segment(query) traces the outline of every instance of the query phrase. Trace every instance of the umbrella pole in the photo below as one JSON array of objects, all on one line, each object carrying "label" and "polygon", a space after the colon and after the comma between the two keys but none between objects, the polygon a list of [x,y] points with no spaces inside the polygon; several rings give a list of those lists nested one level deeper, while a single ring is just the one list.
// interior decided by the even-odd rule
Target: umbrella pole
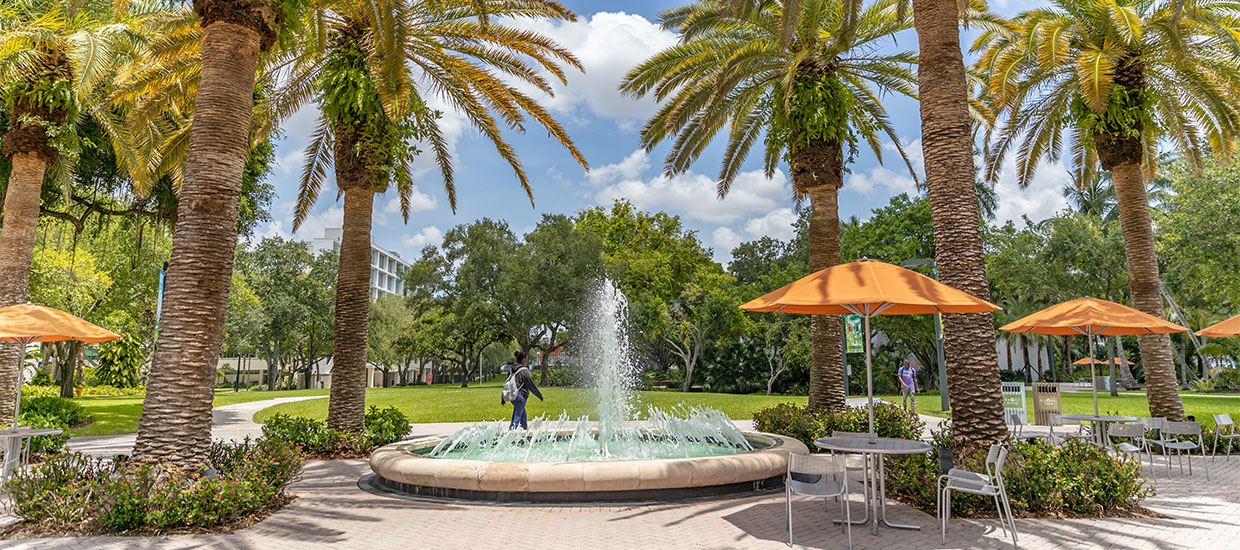
[{"label": "umbrella pole", "polygon": [[1092,334],[1086,334],[1089,341],[1090,364],[1091,370],[1091,378],[1090,383],[1092,391],[1095,410],[1095,416],[1099,415],[1099,409],[1096,382],[1095,359],[1095,345]]},{"label": "umbrella pole", "polygon": [[864,326],[867,377],[868,423],[870,441],[873,442],[877,439],[874,424],[872,374],[870,324],[870,315],[863,316]]},{"label": "umbrella pole", "polygon": [[16,400],[14,407],[12,422],[9,430],[16,430],[19,424],[18,420],[19,418],[21,399],[21,392],[24,375],[26,344],[19,344],[21,347],[21,352],[18,357],[17,374]]}]

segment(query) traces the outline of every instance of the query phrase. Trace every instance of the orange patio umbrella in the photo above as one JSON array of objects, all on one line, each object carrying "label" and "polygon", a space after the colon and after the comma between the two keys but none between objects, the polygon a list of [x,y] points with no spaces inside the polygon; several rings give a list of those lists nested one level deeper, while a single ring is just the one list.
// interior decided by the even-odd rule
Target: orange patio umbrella
[{"label": "orange patio umbrella", "polygon": [[[1097,359],[1093,359],[1091,356],[1087,358],[1082,358],[1072,363],[1075,365],[1086,365],[1090,364],[1107,365],[1113,363],[1110,361]],[[1129,361],[1116,357],[1113,362],[1114,364],[1118,365],[1126,363],[1129,364],[1133,364]]]},{"label": "orange patio umbrella", "polygon": [[999,310],[998,306],[913,271],[895,265],[869,260],[860,260],[823,269],[740,306],[744,310],[763,312],[777,312],[820,315],[835,314],[857,314],[863,318],[870,437],[874,440],[872,375],[870,331],[870,318],[879,315],[926,314],[933,313],[978,313]]},{"label": "orange patio umbrella", "polygon": [[1240,315],[1238,315],[1202,329],[1194,333],[1199,336],[1214,337],[1225,337],[1240,336]]},{"label": "orange patio umbrella", "polygon": [[[1016,333],[1033,333],[1057,335],[1086,335],[1089,342],[1089,359],[1095,357],[1094,336],[1111,336],[1178,333],[1189,329],[1129,307],[1109,301],[1091,298],[1082,298],[1068,301],[1051,306],[1004,326],[1000,330]],[[1096,361],[1090,361],[1091,379],[1095,409],[1095,415],[1099,414],[1096,384],[1092,383],[1096,375],[1095,368]]]},{"label": "orange patio umbrella", "polygon": [[[53,308],[29,304],[4,307],[0,307],[0,341],[18,342],[24,347],[32,343],[53,342],[71,340],[93,343],[104,342],[120,338],[119,335],[65,312]],[[13,428],[16,428],[18,415],[20,411],[21,390],[23,379],[24,353],[19,357],[17,383],[17,402],[15,406]]]}]

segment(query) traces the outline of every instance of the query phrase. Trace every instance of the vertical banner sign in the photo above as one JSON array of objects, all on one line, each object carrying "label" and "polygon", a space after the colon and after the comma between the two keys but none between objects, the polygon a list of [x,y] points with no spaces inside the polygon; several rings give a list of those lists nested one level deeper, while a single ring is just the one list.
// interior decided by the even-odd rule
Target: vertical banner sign
[{"label": "vertical banner sign", "polygon": [[161,315],[164,293],[166,272],[163,268],[159,270],[158,282],[157,303],[155,317],[156,324],[158,324]]},{"label": "vertical banner sign", "polygon": [[845,331],[845,353],[864,353],[863,332],[862,319],[860,315],[852,314],[844,315]]}]

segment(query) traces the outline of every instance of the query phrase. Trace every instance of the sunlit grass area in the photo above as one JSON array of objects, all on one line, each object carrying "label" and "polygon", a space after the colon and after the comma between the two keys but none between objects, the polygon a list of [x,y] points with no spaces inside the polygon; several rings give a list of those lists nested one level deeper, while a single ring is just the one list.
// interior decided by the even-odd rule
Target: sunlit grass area
[{"label": "sunlit grass area", "polygon": [[[74,401],[82,405],[86,410],[88,415],[93,418],[93,422],[70,431],[71,436],[87,436],[108,435],[135,432],[143,404],[143,395],[116,397],[99,396],[75,398]],[[327,395],[327,390],[312,389],[268,392],[260,391],[248,391],[234,392],[230,390],[217,390],[213,404],[217,407],[226,405],[285,397],[316,395]]]},{"label": "sunlit grass area", "polygon": [[[1231,414],[1240,421],[1240,398],[1185,393],[1181,396],[1187,415],[1192,415],[1204,425],[1214,426],[1213,414]],[[1099,411],[1103,414],[1144,417],[1149,416],[1148,402],[1144,393],[1131,392],[1114,397],[1105,392],[1100,392],[1098,396],[1099,402]],[[1062,392],[1062,413],[1093,414],[1094,410],[1091,392]],[[950,413],[941,409],[940,396],[936,394],[922,394],[917,396],[917,409],[919,413],[933,416],[950,417]],[[1026,406],[1030,423],[1034,423],[1034,405],[1031,393],[1026,392]],[[883,395],[883,399],[899,405],[902,401],[899,395]]]},{"label": "sunlit grass area", "polygon": [[[371,389],[367,391],[367,406],[395,406],[410,418],[412,422],[467,422],[499,419],[511,416],[511,405],[500,405],[500,380],[480,385],[471,384],[468,389],[454,385],[421,386]],[[778,396],[705,393],[684,393],[672,391],[635,391],[635,407],[640,417],[649,406],[668,409],[680,406],[707,406],[720,410],[733,419],[752,419],[753,411],[781,402],[806,403],[807,396]],[[543,388],[544,403],[532,396],[527,408],[531,418],[542,414],[557,416],[564,410],[572,417],[593,414],[593,390],[572,388]],[[328,404],[324,399],[278,405],[265,409],[255,416],[255,420],[261,422],[272,415],[279,413],[322,419],[326,417]]]}]

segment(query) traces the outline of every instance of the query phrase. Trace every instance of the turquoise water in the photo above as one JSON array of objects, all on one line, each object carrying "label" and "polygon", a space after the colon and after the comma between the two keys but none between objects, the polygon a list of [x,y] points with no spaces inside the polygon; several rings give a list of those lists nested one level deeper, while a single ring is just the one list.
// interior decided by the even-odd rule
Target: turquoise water
[{"label": "turquoise water", "polygon": [[608,425],[604,432],[586,418],[570,420],[563,414],[557,419],[537,418],[531,422],[528,430],[509,430],[505,421],[474,424],[451,435],[426,454],[432,457],[507,462],[570,462],[683,458],[733,454],[753,450],[753,446],[722,412],[707,408],[693,408],[671,412],[651,408],[647,421]]}]

